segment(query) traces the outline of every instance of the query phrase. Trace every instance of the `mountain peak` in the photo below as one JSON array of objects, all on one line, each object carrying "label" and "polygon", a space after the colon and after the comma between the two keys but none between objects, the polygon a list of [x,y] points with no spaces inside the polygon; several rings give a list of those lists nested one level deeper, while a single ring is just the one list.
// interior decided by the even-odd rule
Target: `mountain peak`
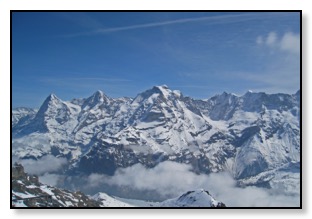
[{"label": "mountain peak", "polygon": [[169,205],[169,206],[180,207],[186,207],[184,206],[193,207],[226,207],[224,203],[221,202],[216,200],[211,196],[209,192],[203,189],[198,189],[194,191],[189,191],[180,196],[180,197],[168,200],[164,202],[163,201],[164,206]]},{"label": "mountain peak", "polygon": [[52,93],[45,99],[50,100],[59,100],[59,98],[53,93]]},{"label": "mountain peak", "polygon": [[165,98],[168,98],[172,92],[168,87],[167,85],[161,85],[159,86],[154,86],[152,89],[152,91],[158,93],[162,94]]},{"label": "mountain peak", "polygon": [[300,96],[300,94],[301,90],[299,89],[295,94],[296,96]]},{"label": "mountain peak", "polygon": [[109,102],[109,98],[100,90],[97,90],[93,95],[86,99],[82,106],[82,108],[87,109],[93,108],[94,107],[98,104],[103,104],[104,102],[107,103]]},{"label": "mountain peak", "polygon": [[170,91],[170,90],[167,85],[162,85],[158,86],[152,86],[154,87],[150,90],[163,93],[166,92]]},{"label": "mountain peak", "polygon": [[103,96],[104,95],[103,91],[99,90],[98,90],[92,95],[96,95]]},{"label": "mountain peak", "polygon": [[164,84],[164,85],[153,86],[158,88],[161,89],[169,89],[169,87],[168,86]]},{"label": "mountain peak", "polygon": [[47,107],[48,105],[55,104],[61,101],[55,94],[51,93],[45,100],[41,107],[43,106]]},{"label": "mountain peak", "polygon": [[102,100],[108,97],[104,94],[104,92],[100,90],[98,90],[92,94],[91,97],[90,97],[87,99],[91,98],[93,100],[104,101]]}]

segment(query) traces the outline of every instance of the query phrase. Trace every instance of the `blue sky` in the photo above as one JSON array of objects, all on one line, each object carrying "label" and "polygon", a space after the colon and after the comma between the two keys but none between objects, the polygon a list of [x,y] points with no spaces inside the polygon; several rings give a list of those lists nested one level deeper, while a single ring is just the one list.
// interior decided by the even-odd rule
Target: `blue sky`
[{"label": "blue sky", "polygon": [[13,107],[23,106],[38,107],[51,92],[65,101],[78,97],[88,97],[99,89],[111,97],[134,96],[155,85],[167,84],[171,90],[180,90],[184,95],[196,98],[208,98],[223,91],[235,93],[239,95],[244,94],[247,90],[260,91],[271,93],[283,92],[288,93],[295,93],[300,87],[300,14],[296,12],[229,12],[225,13],[215,12],[13,12],[12,19],[12,100]]}]

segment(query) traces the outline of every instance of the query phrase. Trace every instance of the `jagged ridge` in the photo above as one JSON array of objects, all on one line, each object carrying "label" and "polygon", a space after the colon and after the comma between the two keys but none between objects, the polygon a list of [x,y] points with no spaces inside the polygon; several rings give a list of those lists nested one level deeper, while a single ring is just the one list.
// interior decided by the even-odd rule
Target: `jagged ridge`
[{"label": "jagged ridge", "polygon": [[207,100],[197,100],[184,96],[178,91],[172,91],[166,86],[155,86],[133,98],[121,98],[115,99],[107,97],[103,92],[98,91],[89,98],[70,101],[62,101],[54,95],[50,95],[43,104],[36,115],[28,118],[27,122],[20,120],[13,124],[13,143],[30,142],[24,139],[33,139],[42,138],[49,142],[50,149],[39,144],[32,143],[14,148],[13,155],[23,158],[32,157],[39,157],[49,154],[66,157],[70,162],[69,170],[89,173],[93,172],[111,174],[119,167],[126,167],[140,162],[147,167],[153,167],[160,162],[167,160],[192,164],[194,172],[203,173],[216,172],[226,170],[238,179],[247,178],[272,169],[279,168],[291,162],[296,163],[300,162],[300,91],[293,95],[285,94],[269,94],[248,92],[242,96],[226,93],[215,96]]}]

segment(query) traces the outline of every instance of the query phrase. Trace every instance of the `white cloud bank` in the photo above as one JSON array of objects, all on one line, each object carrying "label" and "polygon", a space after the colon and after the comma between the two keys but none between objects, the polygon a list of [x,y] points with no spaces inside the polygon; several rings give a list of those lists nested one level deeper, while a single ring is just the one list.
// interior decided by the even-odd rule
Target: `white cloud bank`
[{"label": "white cloud bank", "polygon": [[137,164],[130,167],[117,170],[117,171],[113,177],[109,177],[105,175],[97,174],[91,174],[88,178],[87,184],[91,187],[98,187],[104,183],[109,184],[113,186],[128,187],[138,190],[143,190],[155,191],[164,196],[171,197],[175,197],[191,190],[199,188],[203,188],[207,190],[218,200],[224,202],[227,206],[236,207],[277,207],[281,206],[285,207],[290,206],[299,206],[300,195],[293,196],[276,192],[272,190],[250,186],[243,188],[236,187],[236,182],[228,173],[215,173],[208,175],[198,175],[192,172],[189,165],[166,161],[161,163],[153,169],[147,169],[140,164]]}]

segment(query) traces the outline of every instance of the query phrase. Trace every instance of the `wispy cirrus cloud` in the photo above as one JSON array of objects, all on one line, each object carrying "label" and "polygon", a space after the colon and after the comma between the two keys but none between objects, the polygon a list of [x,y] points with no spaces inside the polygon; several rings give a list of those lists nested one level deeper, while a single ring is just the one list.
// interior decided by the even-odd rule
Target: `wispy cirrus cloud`
[{"label": "wispy cirrus cloud", "polygon": [[[224,15],[206,16],[202,17],[190,18],[178,19],[158,22],[154,22],[142,24],[137,24],[125,26],[108,28],[97,28],[91,31],[88,31],[77,33],[63,35],[63,37],[69,37],[88,36],[111,33],[116,32],[131,30],[147,28],[158,27],[179,24],[183,24],[188,23],[205,21],[210,22],[207,24],[226,23],[241,22],[249,20],[263,19],[263,14],[259,13],[235,13],[237,14]],[[267,13],[268,16],[285,16],[285,14]]]},{"label": "wispy cirrus cloud", "polygon": [[67,77],[57,78],[47,77],[44,77],[37,79],[42,82],[47,83],[59,85],[72,85],[70,84],[76,85],[80,82],[87,83],[92,82],[90,83],[98,82],[102,83],[103,82],[113,83],[120,82],[131,82],[131,80],[122,78],[115,78],[97,77]]}]

